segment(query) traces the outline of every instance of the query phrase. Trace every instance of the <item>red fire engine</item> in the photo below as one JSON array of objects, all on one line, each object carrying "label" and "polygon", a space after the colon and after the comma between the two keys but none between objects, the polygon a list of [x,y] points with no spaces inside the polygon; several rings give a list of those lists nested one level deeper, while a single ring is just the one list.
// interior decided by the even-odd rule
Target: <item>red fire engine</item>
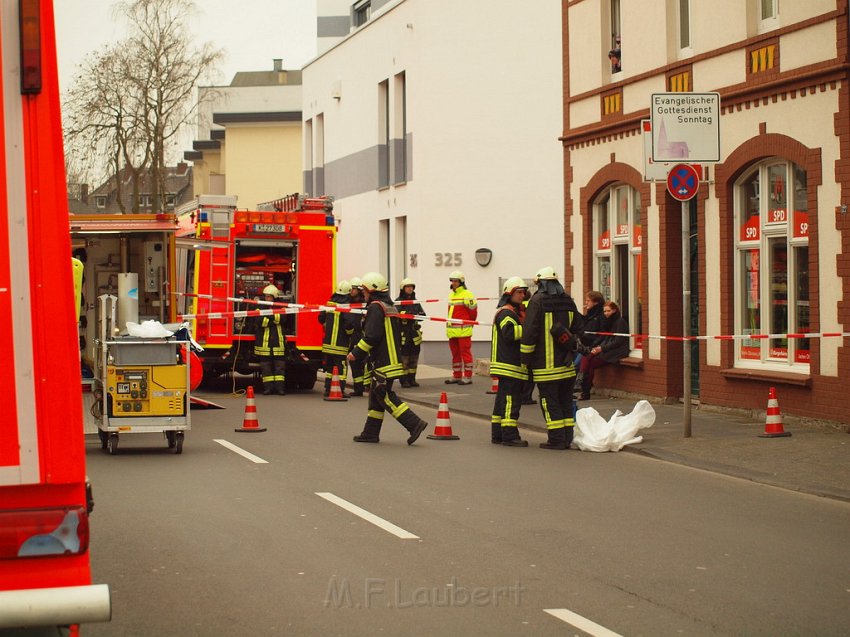
[{"label": "red fire engine", "polygon": [[286,384],[288,389],[309,389],[314,385],[321,360],[322,327],[310,307],[325,304],[334,287],[336,225],[331,197],[307,198],[296,194],[258,206],[258,211],[237,210],[235,196],[204,195],[178,209],[177,271],[175,285],[178,314],[199,314],[192,327],[193,338],[205,349],[202,355],[205,379],[227,373],[256,374],[257,366],[252,360],[254,335],[246,318],[237,316],[205,317],[211,313],[230,313],[263,308],[249,302],[262,298],[262,289],[273,283],[283,293],[278,302],[309,307],[286,316],[287,352]]},{"label": "red fire engine", "polygon": [[67,626],[92,621],[107,621],[111,613],[108,586],[91,584],[89,552],[89,515],[93,506],[87,485],[80,390],[80,369],[72,274],[67,255],[71,254],[65,182],[52,0],[23,0],[0,3],[0,45],[2,49],[0,144],[0,294],[0,349],[5,352],[0,377],[5,393],[0,429],[0,629]]}]

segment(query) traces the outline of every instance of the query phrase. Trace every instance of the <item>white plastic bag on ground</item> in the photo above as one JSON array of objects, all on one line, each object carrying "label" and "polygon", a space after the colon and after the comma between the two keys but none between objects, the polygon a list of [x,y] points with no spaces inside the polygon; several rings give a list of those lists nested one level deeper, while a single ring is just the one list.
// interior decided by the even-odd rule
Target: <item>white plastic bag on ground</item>
[{"label": "white plastic bag on ground", "polygon": [[656,415],[653,407],[645,400],[641,400],[635,406],[631,413],[623,415],[618,409],[607,422],[594,408],[582,408],[577,411],[573,442],[582,451],[604,452],[621,450],[625,445],[642,442],[642,437],[636,435],[639,430],[653,425]]},{"label": "white plastic bag on ground", "polygon": [[168,330],[158,321],[150,320],[145,320],[141,324],[130,321],[126,323],[128,335],[133,337],[150,338],[161,338],[173,336],[173,332]]}]

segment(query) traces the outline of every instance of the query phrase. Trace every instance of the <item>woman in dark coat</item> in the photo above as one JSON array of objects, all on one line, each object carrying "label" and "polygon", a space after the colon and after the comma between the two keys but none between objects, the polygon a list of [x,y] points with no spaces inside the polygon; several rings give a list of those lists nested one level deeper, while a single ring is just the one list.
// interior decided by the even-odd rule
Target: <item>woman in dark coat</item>
[{"label": "woman in dark coat", "polygon": [[628,322],[620,315],[619,306],[613,301],[608,301],[604,304],[603,311],[604,317],[602,329],[598,331],[627,335],[625,336],[605,336],[602,341],[591,347],[588,353],[582,358],[580,371],[583,375],[580,400],[589,400],[594,376],[596,369],[609,364],[616,364],[619,360],[628,356],[630,350]]}]

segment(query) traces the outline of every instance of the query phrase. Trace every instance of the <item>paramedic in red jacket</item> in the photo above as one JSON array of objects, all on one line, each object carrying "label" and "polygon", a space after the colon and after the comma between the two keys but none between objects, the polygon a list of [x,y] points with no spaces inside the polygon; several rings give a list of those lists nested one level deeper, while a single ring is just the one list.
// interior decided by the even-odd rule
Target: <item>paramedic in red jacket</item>
[{"label": "paramedic in red jacket", "polygon": [[[471,341],[473,326],[468,324],[448,322],[446,329],[452,356],[452,378],[445,381],[446,384],[454,384],[467,385],[472,383],[473,361],[471,346]],[[451,291],[449,298],[448,318],[468,320],[474,322],[477,318],[477,303],[472,293],[466,288],[464,274],[460,271],[454,271],[449,276]]]}]

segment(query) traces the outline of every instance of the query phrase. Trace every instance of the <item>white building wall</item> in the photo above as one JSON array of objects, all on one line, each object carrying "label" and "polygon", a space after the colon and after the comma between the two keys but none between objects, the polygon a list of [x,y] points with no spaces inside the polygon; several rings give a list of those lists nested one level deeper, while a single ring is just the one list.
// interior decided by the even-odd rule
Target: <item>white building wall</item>
[{"label": "white building wall", "polygon": [[[513,11],[494,11],[492,3],[484,0],[403,0],[387,4],[380,14],[303,69],[304,121],[324,115],[325,192],[338,196],[335,209],[341,221],[338,245],[338,277],[347,278],[392,265],[389,275],[394,296],[399,282],[405,275],[416,280],[418,298],[447,298],[449,273],[457,268],[453,255],[460,255],[469,288],[477,297],[499,297],[499,280],[516,274],[530,279],[538,268],[548,264],[563,272],[564,258],[562,134],[561,4],[539,3],[523,8],[521,21]],[[403,72],[406,80],[409,177],[406,184],[377,189],[377,146],[380,141],[378,84],[390,80],[390,112],[396,99],[393,77]],[[380,221],[389,219],[393,238],[399,217],[406,217],[407,254],[398,259],[399,239],[391,240],[389,259],[381,260],[378,242]],[[444,324],[425,323],[425,341],[445,340]],[[493,250],[493,263],[484,268],[475,263],[475,250],[483,246]],[[489,323],[495,310],[495,301],[480,302],[479,319]],[[476,327],[473,340],[490,341],[490,327]],[[445,302],[425,307],[430,315],[446,316]],[[452,255],[452,264],[445,264],[445,253]]]}]

